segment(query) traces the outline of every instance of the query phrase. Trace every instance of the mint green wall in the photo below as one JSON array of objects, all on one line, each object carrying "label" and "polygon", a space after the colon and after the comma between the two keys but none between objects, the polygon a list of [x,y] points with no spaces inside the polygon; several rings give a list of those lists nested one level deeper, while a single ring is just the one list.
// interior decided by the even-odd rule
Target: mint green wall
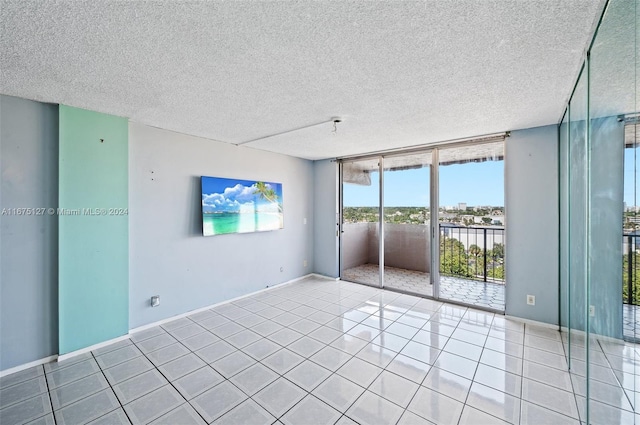
[{"label": "mint green wall", "polygon": [[[60,105],[59,110],[59,302],[59,353],[64,354],[126,334],[128,330],[128,215],[91,215],[86,210],[128,208],[128,121],[122,118]],[[62,209],[79,210],[78,215],[62,214]]]}]

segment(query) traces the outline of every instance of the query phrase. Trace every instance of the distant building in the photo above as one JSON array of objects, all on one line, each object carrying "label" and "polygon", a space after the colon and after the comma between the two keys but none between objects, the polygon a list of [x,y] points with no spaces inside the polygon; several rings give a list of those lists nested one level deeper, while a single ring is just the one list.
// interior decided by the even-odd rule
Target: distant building
[{"label": "distant building", "polygon": [[467,204],[465,203],[458,203],[458,210],[465,211],[466,211],[467,207]]},{"label": "distant building", "polygon": [[439,214],[439,218],[442,219],[446,220],[450,220],[458,216],[456,215],[458,214],[445,212],[440,212]]},{"label": "distant building", "polygon": [[505,215],[502,213],[498,214],[492,214],[491,217],[492,221],[492,225],[496,225],[501,226],[505,225]]}]

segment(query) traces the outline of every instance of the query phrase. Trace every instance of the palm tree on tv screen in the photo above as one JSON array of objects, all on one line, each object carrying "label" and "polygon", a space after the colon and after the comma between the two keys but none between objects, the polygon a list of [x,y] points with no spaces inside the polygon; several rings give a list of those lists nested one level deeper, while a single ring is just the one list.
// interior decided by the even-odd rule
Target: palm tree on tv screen
[{"label": "palm tree on tv screen", "polygon": [[[278,208],[278,213],[282,214],[282,205],[279,201],[277,192],[271,188],[267,183],[263,182],[256,182],[255,187],[253,194],[258,196],[268,202],[275,203]],[[282,226],[282,216],[280,214],[280,221]]]},{"label": "palm tree on tv screen", "polygon": [[275,191],[264,182],[256,182],[255,187],[253,194],[259,195],[261,199],[265,200],[272,203],[276,203],[278,208],[278,212],[282,212],[282,207],[278,200],[278,196]]},{"label": "palm tree on tv screen", "polygon": [[[276,204],[278,211],[279,220],[280,224],[279,227],[283,228],[284,223],[283,222],[282,206],[278,198],[279,198],[275,190],[270,187],[269,185],[264,182],[256,182],[253,194],[258,196],[262,199],[268,202]],[[259,216],[256,213],[256,228],[260,227],[259,226],[257,221]]]}]

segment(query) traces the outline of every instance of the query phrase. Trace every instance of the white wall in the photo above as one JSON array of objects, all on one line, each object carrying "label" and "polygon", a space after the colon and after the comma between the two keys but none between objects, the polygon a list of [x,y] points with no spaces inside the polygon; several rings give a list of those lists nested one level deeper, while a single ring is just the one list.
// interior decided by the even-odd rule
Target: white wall
[{"label": "white wall", "polygon": [[[506,141],[505,152],[505,189],[506,215],[508,222],[506,229],[506,314],[553,324],[558,324],[558,164],[557,125],[514,131]],[[526,294],[534,295],[536,299],[536,306],[526,305]]]},{"label": "white wall", "polygon": [[[15,215],[10,212],[0,215],[0,371],[58,354],[58,219],[55,214],[40,210],[37,215]],[[58,106],[7,96],[0,96],[0,148],[1,172],[0,209],[29,208],[58,208]]]},{"label": "white wall", "polygon": [[[136,327],[252,292],[314,272],[313,234],[314,230],[314,167],[310,161],[227,144],[150,127],[136,123],[129,123],[130,158],[129,162],[130,268],[130,328]],[[283,184],[284,229],[268,232],[202,237],[200,179],[201,175],[278,182]],[[161,305],[154,308],[149,307],[151,295],[160,295]],[[307,259],[307,268],[302,264]]]}]

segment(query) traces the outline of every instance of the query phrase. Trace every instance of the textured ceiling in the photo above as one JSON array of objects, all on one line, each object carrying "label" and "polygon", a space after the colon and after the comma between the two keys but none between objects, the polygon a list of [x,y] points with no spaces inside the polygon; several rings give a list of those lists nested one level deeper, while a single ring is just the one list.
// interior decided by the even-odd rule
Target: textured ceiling
[{"label": "textured ceiling", "polygon": [[[230,2],[11,1],[0,0],[0,93],[37,100],[65,104],[123,116],[145,124],[230,143],[238,143],[264,138],[244,145],[311,159],[350,155],[556,123],[573,86],[583,53],[603,4],[602,0],[458,1],[362,2],[358,1]],[[319,125],[273,137],[264,137],[328,120],[335,115],[344,118],[334,136],[332,124]]]},{"label": "textured ceiling", "polygon": [[[633,113],[640,111],[640,80],[638,72],[640,68],[640,46],[637,42],[636,27],[636,19],[640,19],[640,10],[636,11],[640,4],[639,0],[623,0],[610,2],[601,24],[590,55],[590,109],[589,113],[591,117],[600,117]],[[572,107],[572,118],[584,118],[586,109],[586,82],[577,87],[581,92],[576,94],[577,103],[583,103],[578,106],[578,113],[574,113]]]}]

